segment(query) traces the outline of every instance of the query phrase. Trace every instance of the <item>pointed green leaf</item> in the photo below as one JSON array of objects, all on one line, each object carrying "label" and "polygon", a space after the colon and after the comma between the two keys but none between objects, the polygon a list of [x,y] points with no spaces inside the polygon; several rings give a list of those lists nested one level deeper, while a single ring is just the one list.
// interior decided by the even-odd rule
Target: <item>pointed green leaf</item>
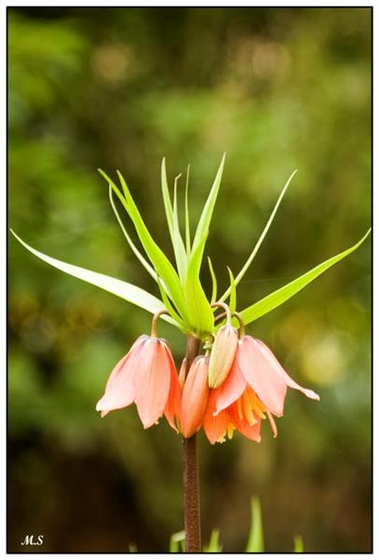
[{"label": "pointed green leaf", "polygon": [[231,269],[227,267],[230,279],[230,294],[229,307],[232,314],[235,313],[236,309],[237,301],[236,286],[234,278]]},{"label": "pointed green leaf", "polygon": [[125,181],[120,172],[117,172],[122,185],[125,196],[122,195],[119,190],[105,172],[99,170],[105,179],[111,184],[133,223],[140,241],[153,266],[162,280],[165,289],[168,295],[175,305],[182,317],[185,318],[185,303],[182,289],[178,275],[169,260],[153,239],[150,234],[129,191]]},{"label": "pointed green leaf", "polygon": [[356,250],[361,245],[371,232],[371,228],[360,241],[353,246],[335,256],[330,258],[288,284],[279,289],[242,311],[241,315],[245,324],[248,324],[269,312],[279,306],[292,297],[329,268]]},{"label": "pointed green leaf", "polygon": [[213,303],[217,301],[217,280],[213,267],[210,257],[208,257],[208,263],[211,277],[212,281],[212,292],[210,301]]},{"label": "pointed green leaf", "polygon": [[171,316],[176,322],[179,328],[186,334],[187,334],[188,329],[186,325],[173,306],[164,289],[162,285],[161,279],[157,276],[157,281],[162,299],[165,309],[169,312]]},{"label": "pointed green leaf", "polygon": [[262,520],[260,504],[258,498],[254,497],[251,500],[251,523],[247,546],[246,547],[246,552],[251,553],[260,553],[264,552],[264,540]]},{"label": "pointed green leaf", "polygon": [[169,296],[181,314],[185,317],[185,304],[182,290],[178,276],[171,263],[163,252],[153,239],[148,230],[130,193],[124,178],[118,170],[117,172],[118,176],[122,185],[126,200],[128,213],[133,222],[140,240],[150,260],[163,281],[165,287],[168,291]]},{"label": "pointed green leaf", "polygon": [[212,187],[207,200],[204,207],[197,227],[193,244],[193,248],[196,248],[203,238],[208,235],[209,226],[211,220],[218,194],[222,176],[225,159],[225,154],[224,154],[220,165],[218,170]]},{"label": "pointed green leaf", "polygon": [[[291,175],[282,190],[271,214],[267,223],[252,252],[244,265],[241,270],[238,274],[235,279],[236,287],[243,277],[250,266],[258,251],[273,221],[280,204],[288,187],[297,171],[296,169]],[[220,299],[220,301],[225,301],[229,295],[231,287],[229,287]]]},{"label": "pointed green leaf", "polygon": [[180,176],[180,175],[175,178],[174,196],[174,202],[172,206],[168,187],[165,160],[163,157],[161,169],[161,182],[164,205],[169,231],[174,251],[175,258],[179,275],[182,281],[184,280],[186,272],[186,266],[187,262],[186,257],[186,250],[180,232],[177,207],[177,182]]},{"label": "pointed green leaf", "polygon": [[180,231],[178,214],[177,203],[177,181],[179,177],[176,177],[175,180],[174,190],[173,211],[173,231],[172,240],[177,267],[180,279],[184,282],[187,270],[187,258],[186,249]]},{"label": "pointed green leaf", "polygon": [[163,157],[161,167],[161,185],[165,211],[166,215],[166,218],[170,232],[171,234],[173,219],[173,212],[168,186],[165,159]]},{"label": "pointed green leaf", "polygon": [[188,319],[195,334],[201,337],[205,334],[212,332],[214,318],[212,310],[203,289],[199,278],[201,261],[202,256],[206,239],[205,237],[197,246],[196,250],[193,250],[189,261],[187,275],[185,285],[185,291],[188,314]]},{"label": "pointed green leaf", "polygon": [[[11,229],[12,233],[20,243],[34,255],[52,266],[68,274],[105,290],[153,314],[164,307],[163,302],[154,296],[142,289],[134,285],[103,274],[91,271],[75,265],[69,264],[46,255],[33,248],[26,243]],[[162,315],[162,318],[171,323],[176,325],[176,322],[170,316]]]},{"label": "pointed green leaf", "polygon": [[143,266],[152,277],[155,281],[157,277],[156,272],[150,265],[137,248],[130,237],[125,228],[120,217],[113,199],[113,190],[111,185],[109,185],[109,197],[112,208],[122,231],[129,245],[136,256]]},{"label": "pointed green leaf", "polygon": [[189,185],[189,177],[190,167],[188,164],[187,171],[186,181],[185,194],[185,241],[187,254],[189,254],[191,250],[190,226],[189,215],[188,195]]}]

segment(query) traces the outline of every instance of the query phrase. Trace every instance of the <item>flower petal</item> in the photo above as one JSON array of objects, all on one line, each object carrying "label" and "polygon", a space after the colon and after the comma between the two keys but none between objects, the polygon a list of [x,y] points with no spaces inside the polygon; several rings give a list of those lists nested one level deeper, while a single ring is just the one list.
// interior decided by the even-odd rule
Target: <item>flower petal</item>
[{"label": "flower petal", "polygon": [[276,363],[277,372],[286,384],[289,387],[300,391],[305,394],[308,398],[316,400],[321,400],[318,394],[311,390],[303,387],[296,383],[286,372],[277,360],[274,355],[271,351],[261,340],[255,339],[255,341],[261,349],[261,351],[266,357],[267,361],[271,361],[274,368]]},{"label": "flower petal", "polygon": [[183,388],[186,376],[186,359],[185,357],[182,361],[181,366],[179,372],[179,379],[178,377],[180,389],[182,390]]},{"label": "flower petal", "polygon": [[218,413],[222,410],[225,409],[238,399],[242,394],[246,387],[247,383],[239,367],[237,359],[235,359],[233,363],[229,374],[221,386],[214,390],[215,398],[215,403],[216,413]]},{"label": "flower petal", "polygon": [[215,444],[217,442],[223,442],[225,438],[225,435],[229,427],[231,427],[231,422],[229,414],[226,410],[222,410],[217,414],[215,414],[215,394],[212,390],[209,400],[206,412],[204,418],[203,423],[203,427],[206,435],[211,444]]},{"label": "flower petal", "polygon": [[178,376],[174,362],[171,354],[169,351],[168,356],[168,361],[170,365],[170,388],[167,402],[164,410],[164,414],[170,426],[178,433],[179,431],[175,423],[175,416],[178,420],[180,415],[181,397],[181,391],[179,383]]},{"label": "flower petal", "polygon": [[236,425],[236,429],[245,437],[258,443],[262,442],[261,441],[260,431],[261,425],[261,420],[259,417],[256,424],[250,425],[245,421],[241,421],[243,420],[238,421]]},{"label": "flower petal", "polygon": [[142,334],[135,342],[126,356],[120,360],[110,374],[103,397],[99,400],[96,406],[96,410],[102,412],[101,417],[105,416],[109,411],[126,407],[134,401],[135,397],[135,386],[134,381],[136,372],[138,368],[139,357],[143,347],[143,343],[147,336]]},{"label": "flower petal", "polygon": [[162,415],[168,399],[170,386],[170,363],[168,358],[167,347],[166,343],[161,339],[148,337],[144,343],[143,353],[141,351],[135,386],[136,391],[135,402],[137,406],[138,413],[145,429],[155,424]]},{"label": "flower petal", "polygon": [[268,410],[279,417],[283,414],[284,402],[287,389],[287,385],[281,372],[282,368],[272,353],[268,354],[265,349],[256,338],[246,335],[239,343],[237,354],[238,363],[245,378],[248,383]]},{"label": "flower petal", "polygon": [[260,434],[261,422],[261,417],[254,417],[254,423],[249,423],[245,418],[241,418],[238,412],[237,402],[228,409],[232,423],[235,427],[243,436],[256,442],[260,444],[261,438]]}]

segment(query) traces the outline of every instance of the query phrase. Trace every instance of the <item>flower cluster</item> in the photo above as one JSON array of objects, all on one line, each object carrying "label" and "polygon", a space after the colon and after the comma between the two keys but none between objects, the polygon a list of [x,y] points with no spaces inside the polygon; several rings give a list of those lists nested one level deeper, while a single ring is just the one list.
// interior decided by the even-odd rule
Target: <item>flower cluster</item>
[{"label": "flower cluster", "polygon": [[208,440],[213,444],[224,441],[226,436],[231,437],[236,430],[249,439],[260,442],[261,420],[267,418],[276,437],[277,429],[273,416],[279,417],[283,415],[285,396],[288,387],[301,391],[309,398],[319,400],[319,396],[314,392],[299,385],[288,375],[270,350],[262,341],[245,334],[241,318],[235,313],[240,323],[239,331],[233,326],[230,310],[226,305],[217,303],[215,307],[221,306],[225,309],[226,323],[218,329],[211,347],[206,349],[205,354],[196,356],[188,368],[187,359],[183,360],[178,376],[168,343],[163,339],[157,337],[155,323],[159,313],[155,316],[151,336],[143,335],[138,338],[126,356],[121,359],[110,375],[104,395],[97,404],[96,408],[104,417],[109,411],[126,407],[134,402],[144,427],[148,428],[156,423],[163,414],[172,428],[188,439],[203,427]]}]

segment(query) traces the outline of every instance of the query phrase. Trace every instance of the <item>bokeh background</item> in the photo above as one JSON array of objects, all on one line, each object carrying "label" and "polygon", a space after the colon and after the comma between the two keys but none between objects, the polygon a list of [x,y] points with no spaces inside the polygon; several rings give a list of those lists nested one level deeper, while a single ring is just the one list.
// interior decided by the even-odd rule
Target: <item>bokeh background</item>
[{"label": "bokeh background", "polygon": [[[129,250],[109,206],[107,186],[95,169],[123,172],[148,224],[165,250],[170,252],[160,192],[160,162],[166,155],[170,182],[190,164],[190,198],[194,223],[208,192],[224,151],[228,160],[206,251],[213,258],[221,289],[227,285],[227,264],[236,274],[256,241],[287,178],[295,168],[299,170],[259,254],[239,290],[240,309],[353,244],[367,231],[371,220],[371,10],[367,8],[140,8],[8,8],[9,226],[39,250],[60,259],[152,288],[151,281]],[[54,270],[30,255],[12,237],[9,241],[8,494],[8,547],[11,552],[25,551],[20,544],[26,534],[44,535],[43,552],[128,552],[131,544],[140,552],[167,551],[170,535],[182,529],[181,440],[164,423],[144,432],[133,406],[100,419],[94,408],[112,368],[138,335],[149,331],[150,315],[115,297]],[[243,551],[248,534],[251,495],[260,497],[267,551],[293,551],[293,536],[301,534],[307,552],[366,552],[371,550],[371,240],[286,304],[249,326],[248,332],[267,342],[295,380],[320,392],[320,404],[289,393],[284,417],[278,421],[279,436],[275,441],[265,424],[261,445],[236,437],[224,445],[209,446],[202,433],[199,437],[204,541],[218,527],[225,553]],[[178,364],[186,347],[183,337],[168,325],[162,324],[160,334],[169,338]],[[204,286],[209,290],[209,275],[204,267]]]}]

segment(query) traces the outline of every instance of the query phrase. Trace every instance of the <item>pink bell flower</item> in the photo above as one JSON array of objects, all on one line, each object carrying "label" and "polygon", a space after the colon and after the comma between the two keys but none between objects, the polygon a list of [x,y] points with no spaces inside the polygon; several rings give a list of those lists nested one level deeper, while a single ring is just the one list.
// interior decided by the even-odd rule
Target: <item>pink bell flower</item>
[{"label": "pink bell flower", "polygon": [[135,402],[138,413],[145,429],[157,423],[160,417],[164,414],[171,427],[176,431],[175,419],[180,413],[180,391],[177,373],[172,355],[167,342],[163,339],[142,335],[135,342],[126,356],[119,361],[111,373],[106,386],[105,393],[96,406],[96,410],[101,412],[102,417],[114,410],[124,408]]},{"label": "pink bell flower", "polygon": [[309,398],[319,401],[319,396],[313,391],[300,386],[287,374],[268,347],[261,341],[250,336],[244,336],[238,343],[235,358],[228,375],[224,382],[217,388],[212,390],[204,420],[204,429],[208,438],[211,443],[224,441],[226,435],[231,437],[236,429],[244,436],[255,441],[260,442],[260,425],[262,419],[268,417],[275,438],[278,432],[272,415],[279,417],[283,415],[285,397],[288,387],[301,391]]}]

